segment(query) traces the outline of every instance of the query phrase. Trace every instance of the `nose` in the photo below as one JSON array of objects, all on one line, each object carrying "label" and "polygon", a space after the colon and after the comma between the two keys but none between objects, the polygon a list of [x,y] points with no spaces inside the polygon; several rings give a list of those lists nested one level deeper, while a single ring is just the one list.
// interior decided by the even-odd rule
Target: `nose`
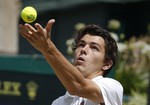
[{"label": "nose", "polygon": [[81,49],[81,56],[83,54],[87,55],[88,46],[87,45],[85,46]]}]

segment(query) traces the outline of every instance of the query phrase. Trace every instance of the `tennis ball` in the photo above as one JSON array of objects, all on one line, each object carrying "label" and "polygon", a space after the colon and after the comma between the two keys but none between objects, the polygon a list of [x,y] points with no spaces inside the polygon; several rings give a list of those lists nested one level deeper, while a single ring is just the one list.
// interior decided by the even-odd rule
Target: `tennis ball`
[{"label": "tennis ball", "polygon": [[30,23],[31,23],[36,20],[37,16],[37,12],[33,7],[29,6],[28,6],[24,8],[21,13],[21,17],[25,22]]}]

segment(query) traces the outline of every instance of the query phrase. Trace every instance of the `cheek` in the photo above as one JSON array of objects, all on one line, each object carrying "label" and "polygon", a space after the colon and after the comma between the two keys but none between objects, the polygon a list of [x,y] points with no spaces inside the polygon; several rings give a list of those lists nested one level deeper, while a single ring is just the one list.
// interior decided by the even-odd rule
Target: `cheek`
[{"label": "cheek", "polygon": [[75,51],[74,54],[74,60],[77,56],[77,51]]},{"label": "cheek", "polygon": [[103,65],[104,61],[104,57],[101,55],[97,55],[93,57],[92,62],[94,62],[95,65],[99,65],[99,66]]},{"label": "cheek", "polygon": [[74,58],[73,63],[74,63],[79,54],[78,53],[75,49],[74,54]]},{"label": "cheek", "polygon": [[74,58],[78,57],[80,53],[80,50],[78,49],[77,48],[74,52]]}]

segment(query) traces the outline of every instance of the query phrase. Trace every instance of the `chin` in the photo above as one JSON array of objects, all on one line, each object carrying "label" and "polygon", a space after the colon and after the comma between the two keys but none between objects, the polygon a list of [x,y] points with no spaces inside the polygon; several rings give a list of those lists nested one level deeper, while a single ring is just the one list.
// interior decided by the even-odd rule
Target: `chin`
[{"label": "chin", "polygon": [[81,66],[76,66],[77,69],[83,74],[82,72],[84,72],[84,68]]},{"label": "chin", "polygon": [[81,66],[75,66],[81,73],[82,67]]},{"label": "chin", "polygon": [[79,70],[80,70],[80,66],[74,66]]}]

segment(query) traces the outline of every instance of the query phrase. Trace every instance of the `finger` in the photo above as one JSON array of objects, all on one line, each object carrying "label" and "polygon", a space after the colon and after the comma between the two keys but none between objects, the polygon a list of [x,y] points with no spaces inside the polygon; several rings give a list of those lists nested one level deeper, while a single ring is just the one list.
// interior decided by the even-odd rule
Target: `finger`
[{"label": "finger", "polygon": [[29,24],[27,23],[26,22],[25,26],[28,31],[29,34],[34,34],[37,30]]},{"label": "finger", "polygon": [[21,31],[25,32],[29,31],[28,30],[24,25],[20,24],[19,23],[19,27]]},{"label": "finger", "polygon": [[19,30],[20,35],[25,38],[25,39],[30,40],[30,35],[27,33],[21,30]]},{"label": "finger", "polygon": [[50,19],[47,23],[46,27],[45,28],[46,32],[47,30],[47,38],[50,38],[51,40],[51,34],[52,26],[55,21],[54,19]]},{"label": "finger", "polygon": [[30,36],[23,31],[21,30],[19,30],[20,35],[24,37],[26,39],[28,39]]},{"label": "finger", "polygon": [[50,32],[53,24],[55,21],[54,19],[50,19],[47,24],[45,28],[47,31],[48,32]]},{"label": "finger", "polygon": [[[31,29],[30,28],[28,29],[25,25],[19,24],[19,28],[20,28],[19,32],[21,35],[22,36],[26,39],[29,40],[33,40],[32,37],[34,36],[33,32],[34,31],[32,30],[37,31],[33,29],[34,30]],[[31,31],[30,32],[30,30],[31,30]]]},{"label": "finger", "polygon": [[24,32],[24,34],[33,34],[33,32],[29,30],[31,30],[31,29],[25,25],[19,24],[19,27],[22,32]]},{"label": "finger", "polygon": [[42,34],[43,34],[43,30],[44,30],[42,26],[38,23],[36,23],[35,26],[38,31]]}]

